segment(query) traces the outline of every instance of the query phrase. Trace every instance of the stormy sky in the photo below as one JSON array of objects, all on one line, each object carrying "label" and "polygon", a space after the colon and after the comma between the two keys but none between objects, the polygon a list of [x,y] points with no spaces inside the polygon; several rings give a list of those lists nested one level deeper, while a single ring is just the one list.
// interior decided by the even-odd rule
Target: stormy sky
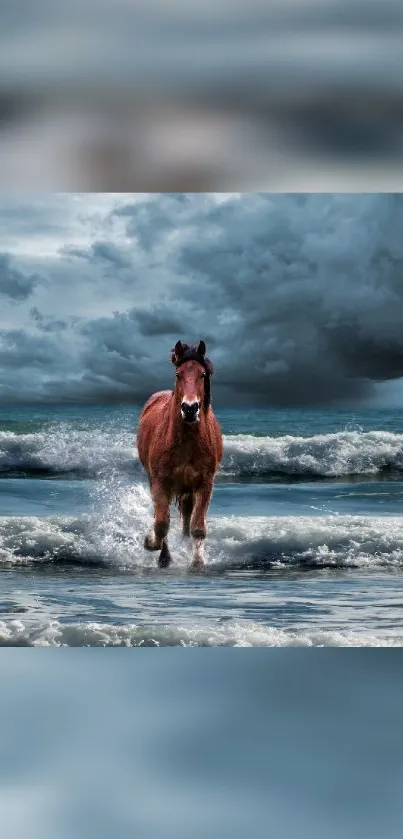
[{"label": "stormy sky", "polygon": [[403,404],[403,195],[282,194],[81,194],[5,195],[0,196],[0,401],[142,402],[153,390],[170,387],[174,376],[168,353],[178,338],[191,343],[203,338],[216,369],[213,381],[213,401],[218,406]]}]

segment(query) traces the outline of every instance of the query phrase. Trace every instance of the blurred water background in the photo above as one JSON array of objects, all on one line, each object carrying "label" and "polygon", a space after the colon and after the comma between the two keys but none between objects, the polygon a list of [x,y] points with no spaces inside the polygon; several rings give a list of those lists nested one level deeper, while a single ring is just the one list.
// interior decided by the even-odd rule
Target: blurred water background
[{"label": "blurred water background", "polygon": [[1,650],[0,711],[3,723],[0,763],[1,778],[0,803],[2,833],[10,839],[70,839],[79,835],[92,839],[146,837],[228,837],[263,836],[339,839],[394,839],[400,837],[402,820],[403,678],[399,651],[395,650],[290,650],[208,650],[182,651],[78,650],[56,651]]}]

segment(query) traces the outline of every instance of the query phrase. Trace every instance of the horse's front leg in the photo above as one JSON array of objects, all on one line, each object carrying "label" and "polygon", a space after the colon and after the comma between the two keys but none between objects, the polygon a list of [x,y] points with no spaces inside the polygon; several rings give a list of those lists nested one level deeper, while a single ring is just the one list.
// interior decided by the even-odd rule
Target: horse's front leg
[{"label": "horse's front leg", "polygon": [[161,551],[158,561],[159,567],[165,567],[169,565],[171,561],[171,556],[168,547],[167,538],[170,520],[170,499],[169,495],[159,483],[153,483],[151,489],[154,505],[154,524],[152,532],[146,536],[144,544],[145,548],[152,551],[159,550]]},{"label": "horse's front leg", "polygon": [[206,517],[211,497],[213,486],[213,482],[209,481],[203,488],[195,492],[194,497],[194,505],[190,523],[190,532],[192,540],[193,552],[193,556],[192,567],[200,567],[204,565],[204,544],[207,532],[206,521]]}]

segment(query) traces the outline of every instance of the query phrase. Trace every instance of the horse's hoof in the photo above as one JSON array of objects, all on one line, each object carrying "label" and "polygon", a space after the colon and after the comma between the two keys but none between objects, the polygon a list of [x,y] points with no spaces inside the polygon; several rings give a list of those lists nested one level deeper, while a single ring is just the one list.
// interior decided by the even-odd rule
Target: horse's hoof
[{"label": "horse's hoof", "polygon": [[199,570],[203,568],[205,563],[204,548],[204,538],[198,538],[194,536],[195,532],[199,532],[192,530],[192,543],[193,547],[191,568],[194,570]]},{"label": "horse's hoof", "polygon": [[160,545],[156,545],[155,538],[153,534],[149,534],[145,537],[144,544],[144,548],[147,550],[152,551],[156,551],[160,549]]},{"label": "horse's hoof", "polygon": [[158,564],[160,568],[165,568],[169,566],[172,560],[172,558],[168,548],[168,544],[164,543],[158,560]]}]

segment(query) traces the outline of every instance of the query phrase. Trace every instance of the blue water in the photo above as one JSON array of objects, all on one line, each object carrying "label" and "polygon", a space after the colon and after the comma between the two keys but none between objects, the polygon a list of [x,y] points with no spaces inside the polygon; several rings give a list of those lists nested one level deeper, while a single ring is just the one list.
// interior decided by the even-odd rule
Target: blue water
[{"label": "blue water", "polygon": [[178,520],[174,513],[169,543],[175,561],[167,571],[157,569],[155,556],[143,550],[143,540],[153,517],[147,484],[133,442],[139,411],[129,406],[49,406],[0,407],[0,640],[2,644],[88,645],[403,645],[403,419],[399,411],[216,410],[224,432],[224,459],[218,474],[208,519],[207,564],[202,574],[191,574],[189,544],[181,538]]}]

